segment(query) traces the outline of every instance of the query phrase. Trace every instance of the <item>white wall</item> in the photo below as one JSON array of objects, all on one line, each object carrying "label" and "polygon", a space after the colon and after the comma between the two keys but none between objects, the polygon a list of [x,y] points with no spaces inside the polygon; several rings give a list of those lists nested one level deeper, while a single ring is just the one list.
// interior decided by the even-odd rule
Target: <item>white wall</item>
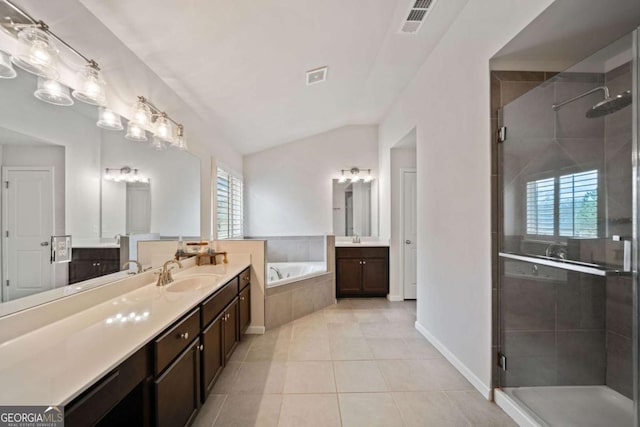
[{"label": "white wall", "polygon": [[489,397],[491,382],[491,273],[490,208],[490,93],[489,58],[503,46],[550,4],[552,0],[531,1],[521,0],[469,1],[456,20],[380,124],[380,195],[382,235],[390,236],[391,218],[390,148],[403,138],[413,127],[417,127],[418,233],[418,287],[417,328],[427,335],[482,393]]},{"label": "white wall", "polygon": [[391,169],[390,184],[391,182],[391,227],[390,250],[390,280],[389,299],[394,300],[403,300],[403,295],[402,268],[401,257],[402,249],[404,245],[403,240],[401,224],[401,195],[403,190],[402,185],[402,169],[415,169],[417,165],[416,156],[416,150],[413,146],[412,148],[393,148],[390,153]]},{"label": "white wall", "polygon": [[332,193],[332,179],[340,177],[340,169],[349,169],[354,166],[361,168],[371,168],[374,179],[372,187],[372,230],[377,231],[377,190],[378,134],[377,126],[356,125],[343,127],[244,157],[245,213],[245,236],[274,236],[319,235],[333,231]]}]

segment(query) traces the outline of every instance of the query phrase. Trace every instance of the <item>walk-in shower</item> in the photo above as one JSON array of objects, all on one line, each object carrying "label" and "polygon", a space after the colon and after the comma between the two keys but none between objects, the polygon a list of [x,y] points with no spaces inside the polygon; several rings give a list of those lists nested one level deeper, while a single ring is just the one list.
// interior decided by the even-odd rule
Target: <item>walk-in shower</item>
[{"label": "walk-in shower", "polygon": [[629,427],[637,425],[634,403],[637,387],[637,357],[633,350],[638,347],[637,268],[637,172],[634,159],[638,156],[637,130],[638,116],[638,35],[636,31],[565,71],[558,74],[503,107],[500,113],[507,137],[500,147],[501,209],[498,303],[499,395],[524,412],[533,425],[552,426],[604,426]]}]

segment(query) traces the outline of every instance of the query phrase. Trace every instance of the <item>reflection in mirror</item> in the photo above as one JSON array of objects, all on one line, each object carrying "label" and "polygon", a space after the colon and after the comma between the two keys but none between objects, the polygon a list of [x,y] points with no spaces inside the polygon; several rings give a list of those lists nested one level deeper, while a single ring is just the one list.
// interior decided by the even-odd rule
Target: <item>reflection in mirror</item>
[{"label": "reflection in mirror", "polygon": [[[120,272],[125,261],[136,258],[137,242],[141,240],[174,239],[179,236],[200,238],[200,182],[199,159],[185,151],[170,149],[156,151],[147,143],[132,142],[124,139],[124,131],[111,131],[97,128],[98,107],[77,103],[72,106],[56,106],[41,101],[34,96],[37,85],[37,77],[18,70],[18,76],[12,80],[0,79],[0,161],[3,182],[0,199],[2,215],[2,270],[0,315],[52,300],[97,284],[106,283],[135,272],[135,264],[131,264],[132,271]],[[52,236],[71,235],[72,251],[71,263],[53,263],[51,255],[66,252],[63,239],[52,248]],[[115,169],[119,172],[128,169],[139,178],[112,180],[105,171]]]},{"label": "reflection in mirror", "polygon": [[338,180],[334,178],[333,183],[333,233],[337,236],[371,236],[371,182],[365,182],[361,181],[353,182],[349,181],[342,183]]}]

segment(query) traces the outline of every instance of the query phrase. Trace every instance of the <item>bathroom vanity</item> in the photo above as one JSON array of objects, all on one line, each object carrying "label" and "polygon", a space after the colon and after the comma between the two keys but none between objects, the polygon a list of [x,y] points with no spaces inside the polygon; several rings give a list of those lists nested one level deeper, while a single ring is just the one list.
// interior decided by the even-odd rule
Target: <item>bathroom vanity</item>
[{"label": "bathroom vanity", "polygon": [[336,294],[337,298],[346,297],[385,297],[389,292],[389,248],[385,246],[374,246],[357,244],[342,246],[336,243]]},{"label": "bathroom vanity", "polygon": [[243,263],[185,268],[175,275],[173,283],[163,287],[156,286],[152,272],[143,273],[147,284],[22,336],[5,345],[0,351],[6,367],[0,374],[0,399],[6,403],[64,406],[66,426],[107,425],[142,425],[175,426],[188,425],[192,422],[250,323],[250,264]]}]

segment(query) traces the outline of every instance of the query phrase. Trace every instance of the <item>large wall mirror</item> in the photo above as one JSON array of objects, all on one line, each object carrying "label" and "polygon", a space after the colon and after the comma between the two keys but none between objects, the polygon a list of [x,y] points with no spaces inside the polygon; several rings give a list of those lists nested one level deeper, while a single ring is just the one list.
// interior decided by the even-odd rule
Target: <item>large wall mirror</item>
[{"label": "large wall mirror", "polygon": [[[142,240],[200,236],[200,160],[190,153],[174,149],[154,150],[147,142],[132,142],[124,138],[125,132],[106,130],[96,127],[97,107],[79,103],[65,107],[47,104],[33,97],[37,82],[36,76],[18,70],[18,77],[9,80],[0,79],[0,163],[2,169],[1,207],[2,219],[2,281],[2,303],[9,305],[24,298],[23,307],[32,299],[35,304],[44,302],[43,292],[65,287],[82,288],[78,284],[101,277],[103,283],[124,276],[120,271],[124,262],[136,258],[136,242]],[[72,258],[70,263],[53,263],[51,259],[52,236],[71,236]],[[65,294],[57,291],[52,298]],[[0,314],[6,312],[0,303]]]},{"label": "large wall mirror", "polygon": [[354,182],[349,181],[341,182],[337,179],[333,179],[333,233],[337,236],[371,236],[373,227],[372,222],[372,183],[360,181]]}]

